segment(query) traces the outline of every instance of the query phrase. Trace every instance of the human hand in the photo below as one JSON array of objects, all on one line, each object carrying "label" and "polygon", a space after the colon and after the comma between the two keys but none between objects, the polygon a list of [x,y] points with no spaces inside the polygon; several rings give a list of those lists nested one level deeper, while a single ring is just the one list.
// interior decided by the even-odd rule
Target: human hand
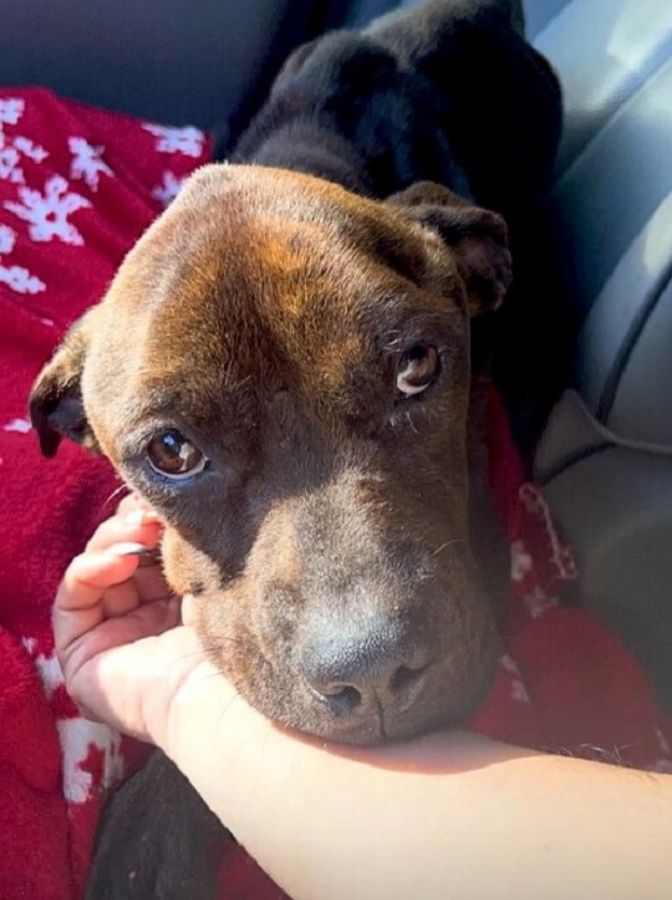
[{"label": "human hand", "polygon": [[162,743],[172,702],[181,686],[201,670],[204,676],[214,669],[205,659],[203,651],[193,628],[181,624],[180,599],[171,593],[163,575],[157,550],[162,530],[161,520],[134,495],[123,499],[115,515],[101,524],[82,553],[70,563],[57,593],[53,615],[56,648],[68,692],[86,717],[102,721],[138,738]]}]

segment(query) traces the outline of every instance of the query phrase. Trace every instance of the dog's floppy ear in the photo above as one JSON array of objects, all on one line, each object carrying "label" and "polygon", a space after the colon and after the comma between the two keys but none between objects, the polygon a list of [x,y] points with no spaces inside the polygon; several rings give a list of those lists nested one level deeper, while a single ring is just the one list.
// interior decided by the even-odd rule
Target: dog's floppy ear
[{"label": "dog's floppy ear", "polygon": [[466,287],[470,312],[473,314],[498,307],[511,284],[511,258],[508,248],[507,227],[502,217],[491,211],[472,205],[445,187],[429,182],[418,182],[407,189],[388,198],[386,202],[404,210],[407,217],[437,233],[452,250],[456,258],[459,270]]},{"label": "dog's floppy ear", "polygon": [[98,446],[87,421],[83,406],[80,387],[81,377],[88,348],[91,320],[95,307],[72,326],[49,363],[44,367],[33,386],[29,401],[29,410],[32,423],[38,434],[42,453],[47,457],[55,456],[62,437],[66,437],[94,451],[98,451]]}]

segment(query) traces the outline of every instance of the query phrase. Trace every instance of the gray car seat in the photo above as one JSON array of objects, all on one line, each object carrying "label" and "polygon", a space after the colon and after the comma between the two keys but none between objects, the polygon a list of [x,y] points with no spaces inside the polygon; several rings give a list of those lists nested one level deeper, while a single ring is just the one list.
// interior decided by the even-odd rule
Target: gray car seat
[{"label": "gray car seat", "polygon": [[215,128],[245,117],[267,88],[276,70],[295,46],[323,29],[324,17],[316,0],[250,0],[244,4],[229,0],[62,0],[56,4],[45,0],[0,0],[0,83],[7,85],[42,85],[79,100],[161,122]]},{"label": "gray car seat", "polygon": [[[617,629],[646,662],[672,709],[672,239],[672,1],[660,0],[526,0],[528,34],[558,70],[565,92],[566,125],[551,204],[554,241],[559,263],[553,274],[563,302],[580,325],[568,388],[552,414],[536,455],[536,472],[563,533],[575,549],[580,570],[579,599]],[[220,128],[235,133],[250,115],[283,57],[295,46],[328,26],[357,25],[397,5],[393,0],[250,0],[242,5],[225,0],[165,0],[160,5],[152,0],[65,0],[57,5],[44,0],[0,1],[3,26],[0,38],[0,84],[45,84],[68,96],[150,118]],[[550,345],[558,336],[549,328],[537,337]]]},{"label": "gray car seat", "polygon": [[540,0],[528,4],[537,47],[554,63],[564,86],[566,125],[552,201],[556,246],[562,250],[563,297],[582,324],[576,343],[571,384],[553,412],[536,455],[536,473],[561,529],[574,548],[580,573],[579,600],[602,616],[646,662],[661,696],[672,709],[672,4],[667,0],[577,0],[551,3]]}]

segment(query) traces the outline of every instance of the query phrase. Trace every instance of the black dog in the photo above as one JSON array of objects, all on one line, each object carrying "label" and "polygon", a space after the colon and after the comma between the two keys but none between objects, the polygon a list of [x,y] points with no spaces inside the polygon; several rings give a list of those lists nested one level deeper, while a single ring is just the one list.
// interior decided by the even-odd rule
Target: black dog
[{"label": "black dog", "polygon": [[360,194],[383,198],[420,180],[436,181],[512,220],[537,201],[548,186],[561,129],[561,102],[559,84],[549,64],[524,39],[522,7],[516,0],[438,0],[377,19],[364,31],[336,31],[296,49],[278,74],[267,102],[235,147],[231,162],[250,162],[305,172],[336,182]]},{"label": "black dog", "polygon": [[[561,125],[560,92],[551,68],[524,40],[521,3],[510,0],[436,0],[418,8],[383,17],[363,31],[337,31],[296,50],[279,73],[267,103],[238,143],[231,160],[300,171],[335,182],[358,194],[381,199],[420,180],[432,180],[505,215],[514,227],[536,203],[549,183]],[[168,900],[214,897],[218,845],[225,832],[187,782],[160,753],[153,761],[115,793],[102,820],[87,897],[92,898],[162,898]]]}]

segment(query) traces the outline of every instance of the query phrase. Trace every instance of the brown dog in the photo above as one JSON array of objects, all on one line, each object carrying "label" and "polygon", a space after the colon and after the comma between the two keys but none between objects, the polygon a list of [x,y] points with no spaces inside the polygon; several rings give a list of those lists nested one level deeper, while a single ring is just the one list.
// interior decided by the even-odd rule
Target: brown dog
[{"label": "brown dog", "polygon": [[466,438],[469,385],[469,316],[499,303],[510,280],[505,224],[497,215],[463,203],[446,189],[421,184],[382,203],[362,199],[322,180],[279,170],[221,165],[203,168],[127,257],[103,303],[84,316],[38,381],[31,403],[45,452],[53,452],[63,431],[99,449],[168,522],[163,549],[166,574],[175,592],[197,596],[199,634],[215,660],[248,699],[270,717],[325,737],[356,743],[398,738],[462,719],[481,697],[490,677],[495,644],[493,614],[477,582],[469,544]]},{"label": "brown dog", "polygon": [[[363,32],[338,32],[297,50],[279,74],[267,103],[233,152],[238,165],[209,166],[200,171],[128,256],[104,301],[76,324],[34,388],[30,411],[46,455],[54,453],[63,434],[107,455],[129,484],[149,499],[168,523],[162,553],[173,590],[195,596],[198,632],[213,659],[253,704],[275,720],[334,740],[361,743],[396,739],[463,720],[487,690],[496,653],[495,614],[478,579],[470,537],[468,450],[471,315],[497,306],[510,283],[510,263],[504,221],[427,178],[507,213],[514,225],[528,217],[548,183],[560,130],[560,94],[550,66],[523,39],[520,0],[437,0],[376,22]],[[112,796],[101,827],[88,898],[203,898],[215,895],[216,843],[221,827],[175,768],[160,755]]]}]

